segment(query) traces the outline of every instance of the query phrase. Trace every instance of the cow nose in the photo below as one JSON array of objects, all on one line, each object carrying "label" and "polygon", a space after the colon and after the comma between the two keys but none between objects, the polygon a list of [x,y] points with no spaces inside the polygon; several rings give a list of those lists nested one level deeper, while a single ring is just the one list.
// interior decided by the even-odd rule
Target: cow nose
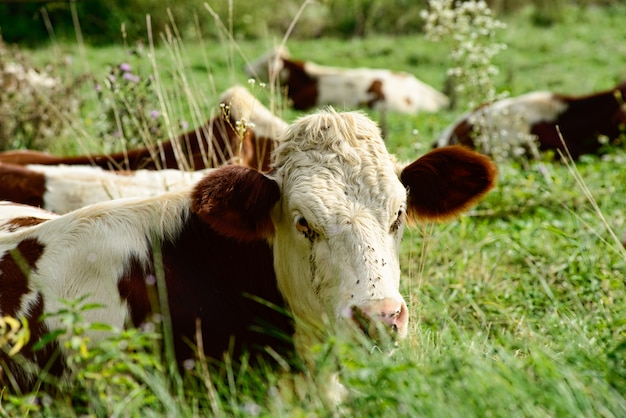
[{"label": "cow nose", "polygon": [[408,314],[408,310],[404,301],[393,298],[385,298],[383,299],[373,300],[361,305],[352,307],[352,318],[367,335],[374,340],[378,339],[376,330],[382,326],[393,339],[405,337],[407,332]]}]

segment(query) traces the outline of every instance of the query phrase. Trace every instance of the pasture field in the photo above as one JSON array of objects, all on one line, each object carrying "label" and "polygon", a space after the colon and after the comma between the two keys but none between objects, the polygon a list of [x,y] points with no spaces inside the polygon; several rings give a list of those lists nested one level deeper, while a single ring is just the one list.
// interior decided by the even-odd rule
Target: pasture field
[{"label": "pasture field", "polygon": [[[409,337],[391,355],[336,337],[318,349],[320,369],[341,369],[342,381],[353,393],[335,414],[361,417],[626,417],[626,252],[620,242],[626,227],[626,149],[617,148],[602,157],[585,157],[576,163],[556,162],[549,157],[533,162],[500,161],[498,185],[478,206],[457,220],[443,224],[422,224],[406,230],[401,255],[403,291],[411,313]],[[308,377],[297,383],[306,386],[307,397],[299,400],[279,385],[279,376],[269,372],[227,368],[216,374],[198,366],[194,378],[173,378],[157,357],[143,352],[141,348],[153,346],[152,338],[130,331],[92,351],[81,351],[80,321],[70,311],[67,325],[77,333],[76,359],[87,368],[70,390],[54,395],[4,397],[0,414],[39,416],[278,416],[295,417],[332,415]],[[563,20],[549,27],[533,26],[528,9],[507,18],[498,40],[508,46],[494,60],[501,73],[494,79],[497,89],[515,95],[538,89],[570,94],[582,94],[610,88],[626,77],[626,6],[616,6],[571,8]],[[152,52],[146,40],[142,55],[128,55],[133,43],[97,49],[76,44],[53,44],[46,48],[24,52],[39,66],[63,56],[66,64],[54,64],[67,78],[89,73],[98,81],[105,77],[109,67],[128,61],[141,77],[157,72],[162,96],[159,109],[170,116],[163,126],[166,132],[178,133],[182,120],[191,127],[200,124],[214,109],[220,93],[234,83],[248,83],[242,68],[246,59],[253,59],[281,40],[241,41],[183,41],[174,35]],[[450,52],[445,42],[436,43],[419,36],[397,38],[377,36],[364,39],[318,39],[287,42],[292,55],[328,65],[382,67],[407,71],[442,90]],[[465,109],[459,108],[434,114],[388,115],[388,147],[404,161],[426,153],[437,134]],[[65,136],[47,147],[50,151],[71,153],[98,149],[97,125],[104,105],[88,82],[82,90],[85,105]],[[261,100],[289,122],[299,115],[259,85],[251,86]]]}]

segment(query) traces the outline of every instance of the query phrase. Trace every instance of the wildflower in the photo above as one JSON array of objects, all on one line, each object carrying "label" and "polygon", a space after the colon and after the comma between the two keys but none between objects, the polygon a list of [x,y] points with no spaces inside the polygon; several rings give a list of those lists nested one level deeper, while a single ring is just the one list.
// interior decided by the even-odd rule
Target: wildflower
[{"label": "wildflower", "polygon": [[151,110],[150,113],[150,117],[153,119],[155,119],[159,117],[160,116],[160,112],[157,110]]},{"label": "wildflower", "polygon": [[494,41],[497,30],[502,29],[506,26],[494,17],[486,2],[474,0],[470,0],[457,4],[451,0],[429,0],[429,11],[422,11],[421,16],[425,21],[425,30],[428,38],[435,41],[441,41],[445,39],[453,41],[450,56],[454,64],[446,73],[453,83],[456,93],[462,93],[469,101],[468,107],[473,107],[481,103],[497,99],[495,88],[492,81],[493,76],[498,75],[498,68],[491,63],[493,57],[506,48],[506,44],[501,44]]},{"label": "wildflower", "polygon": [[129,72],[125,72],[122,77],[126,80],[131,82],[138,83],[140,80],[141,79],[137,76]]},{"label": "wildflower", "polygon": [[119,69],[123,72],[129,72],[131,71],[131,67],[130,64],[126,63],[123,63],[119,65]]}]

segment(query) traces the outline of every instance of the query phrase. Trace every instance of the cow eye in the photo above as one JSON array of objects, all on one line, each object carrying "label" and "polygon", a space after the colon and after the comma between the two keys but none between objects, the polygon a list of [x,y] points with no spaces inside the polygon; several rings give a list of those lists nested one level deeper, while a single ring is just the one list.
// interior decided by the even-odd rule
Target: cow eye
[{"label": "cow eye", "polygon": [[397,213],[397,216],[390,228],[392,233],[397,232],[402,224],[404,215],[404,211],[400,209]]},{"label": "cow eye", "polygon": [[310,232],[310,228],[307,221],[304,217],[298,217],[296,221],[296,229],[301,232],[306,233]]},{"label": "cow eye", "polygon": [[312,242],[316,239],[318,235],[315,231],[311,229],[306,219],[305,218],[300,216],[296,220],[296,225],[295,223],[296,230],[302,233],[306,239],[307,239]]}]

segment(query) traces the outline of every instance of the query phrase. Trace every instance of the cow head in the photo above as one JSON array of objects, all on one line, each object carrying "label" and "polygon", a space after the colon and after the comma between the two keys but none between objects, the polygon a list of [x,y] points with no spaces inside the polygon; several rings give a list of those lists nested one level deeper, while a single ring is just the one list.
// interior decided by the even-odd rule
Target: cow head
[{"label": "cow head", "polygon": [[401,339],[407,334],[408,310],[400,291],[399,247],[406,219],[440,220],[454,216],[474,203],[493,186],[496,169],[488,158],[461,147],[449,147],[435,150],[405,167],[400,167],[386,149],[377,126],[363,114],[356,112],[338,113],[328,110],[299,119],[285,131],[274,154],[274,171],[266,175],[241,167],[225,167],[215,171],[198,184],[194,197],[193,211],[219,232],[236,240],[269,239],[273,245],[274,265],[279,288],[295,317],[308,324],[333,324],[353,321],[366,330],[372,324],[383,324]]}]

